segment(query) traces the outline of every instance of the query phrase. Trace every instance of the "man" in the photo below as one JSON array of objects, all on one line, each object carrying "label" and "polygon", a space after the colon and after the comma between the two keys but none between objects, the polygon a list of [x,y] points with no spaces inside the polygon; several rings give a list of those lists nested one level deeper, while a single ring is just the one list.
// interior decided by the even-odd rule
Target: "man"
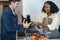
[{"label": "man", "polygon": [[17,30],[22,31],[23,31],[23,27],[26,28],[28,28],[31,23],[27,23],[27,22],[23,24],[18,25],[18,18],[14,11],[16,11],[14,10],[18,7],[20,0],[9,0],[10,4],[9,3],[9,7],[8,7],[4,10],[2,15],[1,18],[1,40],[16,40],[16,32]]}]

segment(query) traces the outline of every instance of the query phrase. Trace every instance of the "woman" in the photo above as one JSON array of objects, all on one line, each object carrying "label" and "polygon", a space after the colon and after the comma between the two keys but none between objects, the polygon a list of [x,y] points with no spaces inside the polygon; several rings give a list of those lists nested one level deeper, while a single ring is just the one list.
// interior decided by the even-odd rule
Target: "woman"
[{"label": "woman", "polygon": [[44,28],[49,31],[52,30],[58,29],[59,25],[59,19],[57,14],[56,14],[59,10],[59,9],[56,4],[51,1],[46,1],[44,4],[43,9],[42,7],[42,12],[44,12],[44,15],[41,16],[40,21],[41,22],[36,22],[35,25],[40,27]]}]

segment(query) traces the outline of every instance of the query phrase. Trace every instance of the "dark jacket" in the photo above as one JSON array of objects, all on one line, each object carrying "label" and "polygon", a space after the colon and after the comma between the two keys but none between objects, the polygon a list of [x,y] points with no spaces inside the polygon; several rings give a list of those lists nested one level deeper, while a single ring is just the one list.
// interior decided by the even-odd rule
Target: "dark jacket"
[{"label": "dark jacket", "polygon": [[6,7],[8,8],[4,11],[3,12],[2,16],[1,17],[1,39],[4,40],[16,40],[16,31],[23,31],[23,25],[21,24],[22,25],[18,25],[18,19],[17,15],[14,15],[10,7]]}]

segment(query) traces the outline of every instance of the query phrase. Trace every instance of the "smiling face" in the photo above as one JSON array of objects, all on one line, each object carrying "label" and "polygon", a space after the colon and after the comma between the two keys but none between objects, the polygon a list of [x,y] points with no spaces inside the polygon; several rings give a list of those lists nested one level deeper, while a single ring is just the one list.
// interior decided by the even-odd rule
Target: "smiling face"
[{"label": "smiling face", "polygon": [[47,3],[44,4],[44,9],[46,13],[50,13],[50,5]]}]

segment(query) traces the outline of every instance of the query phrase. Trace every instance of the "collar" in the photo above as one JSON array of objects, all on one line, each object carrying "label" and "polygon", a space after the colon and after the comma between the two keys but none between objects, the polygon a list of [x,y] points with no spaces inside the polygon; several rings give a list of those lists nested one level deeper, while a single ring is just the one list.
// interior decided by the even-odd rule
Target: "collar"
[{"label": "collar", "polygon": [[16,15],[15,11],[9,6],[13,14]]}]

